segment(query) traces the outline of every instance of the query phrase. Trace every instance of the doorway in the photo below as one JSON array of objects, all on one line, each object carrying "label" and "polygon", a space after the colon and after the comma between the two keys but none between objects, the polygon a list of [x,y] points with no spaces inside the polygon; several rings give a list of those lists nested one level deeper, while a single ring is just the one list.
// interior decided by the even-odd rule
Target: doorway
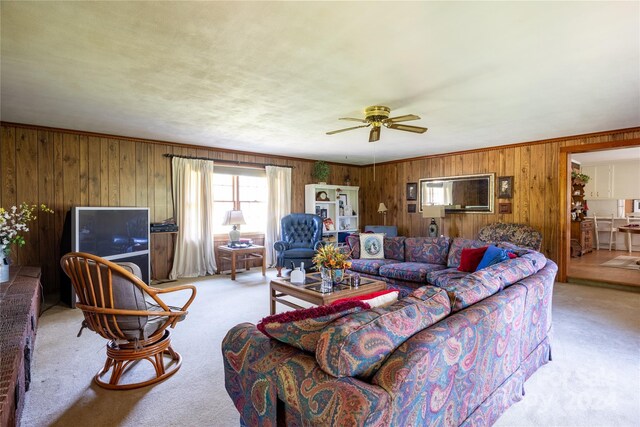
[{"label": "doorway", "polygon": [[[566,155],[566,168],[561,176],[565,181],[561,187],[565,188],[564,197],[561,197],[561,206],[567,207],[561,215],[561,258],[565,262],[558,280],[584,283],[591,282],[640,287],[640,269],[614,267],[610,265],[633,261],[629,257],[640,258],[640,251],[637,244],[638,236],[634,237],[632,252],[628,253],[628,238],[626,233],[619,232],[615,233],[603,232],[605,221],[601,221],[599,231],[595,228],[594,217],[612,218],[613,228],[626,224],[626,216],[635,209],[635,201],[640,195],[617,192],[605,193],[608,178],[610,192],[613,188],[613,173],[617,172],[616,181],[621,182],[622,174],[630,174],[626,182],[639,182],[629,166],[630,162],[636,170],[640,170],[640,140],[621,141],[621,142],[565,147],[561,149],[561,166],[562,154]],[[592,182],[583,187],[588,189],[582,198],[580,193],[581,186],[572,186],[571,171],[592,175]],[[586,250],[581,253],[576,247],[578,243],[584,244]],[[580,233],[579,229],[592,233],[590,237]],[[630,199],[615,198],[620,194]],[[612,238],[611,250],[609,250],[609,238]],[[601,165],[597,171],[593,165]],[[596,246],[596,234],[600,244]],[[598,182],[597,173],[601,176]],[[612,165],[608,170],[606,165]],[[609,261],[609,266],[603,265]],[[581,250],[583,245],[578,245]],[[596,185],[599,191],[595,190]]]}]

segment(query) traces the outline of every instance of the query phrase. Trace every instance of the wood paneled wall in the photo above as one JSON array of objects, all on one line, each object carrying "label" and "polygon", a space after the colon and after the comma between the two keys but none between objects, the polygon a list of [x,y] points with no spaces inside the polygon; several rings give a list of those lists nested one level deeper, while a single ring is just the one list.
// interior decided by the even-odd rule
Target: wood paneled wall
[{"label": "wood paneled wall", "polygon": [[[57,293],[59,288],[60,241],[66,213],[74,206],[149,206],[152,223],[173,217],[170,159],[162,155],[168,153],[232,161],[265,163],[292,167],[292,211],[304,213],[304,186],[313,182],[311,175],[313,161],[174,144],[130,138],[123,138],[31,126],[2,123],[0,132],[0,206],[6,208],[23,202],[45,204],[55,211],[52,215],[41,213],[30,226],[31,230],[26,236],[27,244],[12,253],[13,263],[42,266],[45,293]],[[342,183],[346,174],[351,177],[352,185],[360,185],[360,167],[333,165],[328,182]],[[166,245],[170,238],[155,239],[160,243],[151,248],[152,256],[167,258],[173,253]]]},{"label": "wood paneled wall", "polygon": [[[420,213],[407,213],[407,205],[414,202],[406,201],[406,183],[417,182],[421,178],[487,173],[493,173],[497,176],[514,176],[512,200],[497,199],[497,184],[495,190],[495,214],[473,213],[448,214],[443,222],[444,234],[448,236],[474,238],[482,226],[496,222],[510,222],[527,224],[541,231],[543,235],[543,253],[558,263],[560,254],[559,241],[561,230],[559,218],[566,210],[561,201],[560,151],[562,147],[579,146],[589,144],[604,144],[610,149],[625,145],[624,141],[640,138],[640,128],[589,135],[492,148],[486,150],[415,159],[405,161],[384,163],[374,166],[368,166],[363,169],[360,179],[363,204],[361,223],[365,225],[382,224],[382,216],[376,212],[378,204],[383,201],[389,209],[387,213],[387,224],[398,226],[399,234],[407,236],[424,236],[428,234],[429,219],[423,219]],[[512,202],[512,214],[497,214],[498,202]]]},{"label": "wood paneled wall", "polygon": [[[173,216],[171,188],[170,160],[162,155],[168,153],[234,161],[265,163],[294,167],[292,177],[292,211],[304,212],[304,185],[311,183],[312,161],[129,138],[123,138],[31,126],[2,123],[0,130],[0,206],[7,207],[23,202],[45,204],[55,210],[53,215],[41,214],[31,226],[26,245],[12,254],[13,262],[24,265],[38,265],[42,267],[45,293],[57,293],[59,286],[60,240],[65,214],[73,206],[149,206],[153,222]],[[329,183],[341,184],[349,174],[353,185],[360,186],[361,225],[370,225],[383,223],[376,206],[383,201],[389,209],[386,223],[398,225],[400,234],[408,236],[427,235],[428,220],[422,218],[420,213],[407,213],[406,182],[417,182],[421,178],[494,172],[498,176],[514,176],[512,214],[450,214],[444,220],[444,233],[449,236],[474,237],[482,226],[498,221],[530,224],[543,232],[543,252],[558,263],[560,251],[558,243],[562,231],[558,220],[564,209],[560,200],[561,180],[560,149],[564,147],[598,144],[614,148],[640,136],[640,128],[466,152],[376,165],[364,167],[333,165]],[[152,248],[152,256],[167,258],[172,254],[165,238]]]}]

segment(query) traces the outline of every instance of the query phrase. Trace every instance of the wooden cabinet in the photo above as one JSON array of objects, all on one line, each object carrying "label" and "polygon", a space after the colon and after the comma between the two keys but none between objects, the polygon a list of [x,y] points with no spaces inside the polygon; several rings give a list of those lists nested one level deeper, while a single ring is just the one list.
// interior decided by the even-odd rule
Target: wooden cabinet
[{"label": "wooden cabinet", "polygon": [[338,232],[345,232],[353,233],[359,231],[359,187],[322,184],[309,184],[305,186],[305,212],[317,214],[327,220],[323,233],[323,240],[333,242],[338,242]]},{"label": "wooden cabinet", "polygon": [[594,240],[594,224],[593,220],[589,219],[585,219],[582,221],[572,221],[571,226],[571,238],[577,240],[580,245],[581,249],[580,255],[582,255],[593,251]]}]

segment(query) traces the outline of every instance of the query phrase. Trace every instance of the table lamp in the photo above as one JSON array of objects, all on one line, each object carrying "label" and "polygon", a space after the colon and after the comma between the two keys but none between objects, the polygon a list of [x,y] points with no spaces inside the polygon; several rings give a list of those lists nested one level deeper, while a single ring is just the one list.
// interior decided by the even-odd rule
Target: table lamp
[{"label": "table lamp", "polygon": [[387,210],[388,210],[384,203],[381,202],[379,205],[378,209],[378,213],[382,213],[383,215],[383,225],[387,226],[386,225],[386,220]]},{"label": "table lamp", "polygon": [[429,237],[438,237],[439,233],[439,225],[436,223],[435,218],[439,218],[439,222],[445,216],[445,212],[444,205],[423,205],[422,207],[423,211],[422,215],[424,219],[425,218],[431,218],[431,222],[429,226]]},{"label": "table lamp", "polygon": [[237,228],[238,225],[242,225],[246,224],[241,210],[231,210],[227,212],[223,225],[231,225],[234,227],[229,232],[229,236],[230,242],[234,243],[239,241],[240,237],[240,232]]}]

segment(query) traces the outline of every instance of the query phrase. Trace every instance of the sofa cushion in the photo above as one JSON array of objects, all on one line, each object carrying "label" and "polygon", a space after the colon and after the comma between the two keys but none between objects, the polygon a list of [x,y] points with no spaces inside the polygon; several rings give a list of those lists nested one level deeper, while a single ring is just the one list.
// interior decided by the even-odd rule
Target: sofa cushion
[{"label": "sofa cushion", "polygon": [[427,284],[427,276],[428,272],[436,270],[444,269],[445,265],[435,264],[431,264],[415,262],[405,262],[401,263],[387,264],[380,267],[379,272],[379,276],[386,277],[413,282]]},{"label": "sofa cushion", "polygon": [[457,269],[464,272],[473,272],[477,270],[478,266],[482,260],[488,247],[483,247],[479,248],[464,248],[461,253],[461,257],[460,264]]},{"label": "sofa cushion", "polygon": [[[384,259],[393,259],[399,261],[405,261],[404,246],[405,237],[401,236],[391,237],[384,236]],[[360,247],[360,235],[356,234],[353,234],[346,237],[346,241],[350,249],[352,259],[359,259],[361,254]]]},{"label": "sofa cushion", "polygon": [[265,317],[258,323],[257,328],[266,335],[277,340],[301,349],[311,352],[315,351],[320,332],[330,323],[339,318],[348,314],[355,313],[371,307],[362,301],[348,301],[336,305],[315,307],[307,309],[297,310],[269,316]]},{"label": "sofa cushion", "polygon": [[375,233],[360,234],[360,259],[384,259],[384,235]]},{"label": "sofa cushion", "polygon": [[479,264],[477,265],[476,270],[480,270],[503,261],[510,259],[508,254],[506,250],[497,247],[493,245],[487,246],[487,248]]},{"label": "sofa cushion", "polygon": [[405,239],[405,260],[409,262],[416,262],[432,264],[439,264],[446,265],[451,239],[447,237],[412,237]]},{"label": "sofa cushion", "polygon": [[459,279],[470,273],[466,272],[461,272],[456,267],[439,270],[431,271],[427,274],[427,282],[432,285],[444,288],[449,280],[454,280]]},{"label": "sofa cushion", "polygon": [[384,237],[384,259],[391,259],[399,261],[405,261],[405,244],[406,238],[401,236],[397,237]]},{"label": "sofa cushion", "polygon": [[284,251],[285,255],[286,253],[287,258],[310,258],[314,256],[315,255],[315,251],[314,249],[304,248],[292,248],[294,249],[289,249]]},{"label": "sofa cushion", "polygon": [[344,316],[326,327],[321,333],[316,350],[316,359],[320,367],[329,374],[337,377],[356,376],[366,378],[374,374],[388,356],[401,344],[419,331],[435,323],[449,314],[450,310],[449,299],[446,293],[441,289],[425,285],[419,295],[404,298],[389,306],[382,308],[376,308]]},{"label": "sofa cushion", "polygon": [[388,264],[396,263],[399,261],[395,260],[380,259],[378,260],[356,259],[351,260],[351,265],[350,270],[355,272],[364,273],[376,276],[379,276],[379,270],[381,266]]},{"label": "sofa cushion", "polygon": [[517,282],[522,279],[532,275],[545,266],[546,258],[538,252],[531,251],[518,258],[505,260],[459,278],[453,277],[441,281],[439,287],[447,291],[451,299],[452,312],[458,311],[490,296]]},{"label": "sofa cushion", "polygon": [[452,240],[449,251],[447,261],[447,267],[458,267],[460,263],[462,249],[467,248],[479,248],[487,245],[487,243],[478,240],[474,240],[457,237]]}]

